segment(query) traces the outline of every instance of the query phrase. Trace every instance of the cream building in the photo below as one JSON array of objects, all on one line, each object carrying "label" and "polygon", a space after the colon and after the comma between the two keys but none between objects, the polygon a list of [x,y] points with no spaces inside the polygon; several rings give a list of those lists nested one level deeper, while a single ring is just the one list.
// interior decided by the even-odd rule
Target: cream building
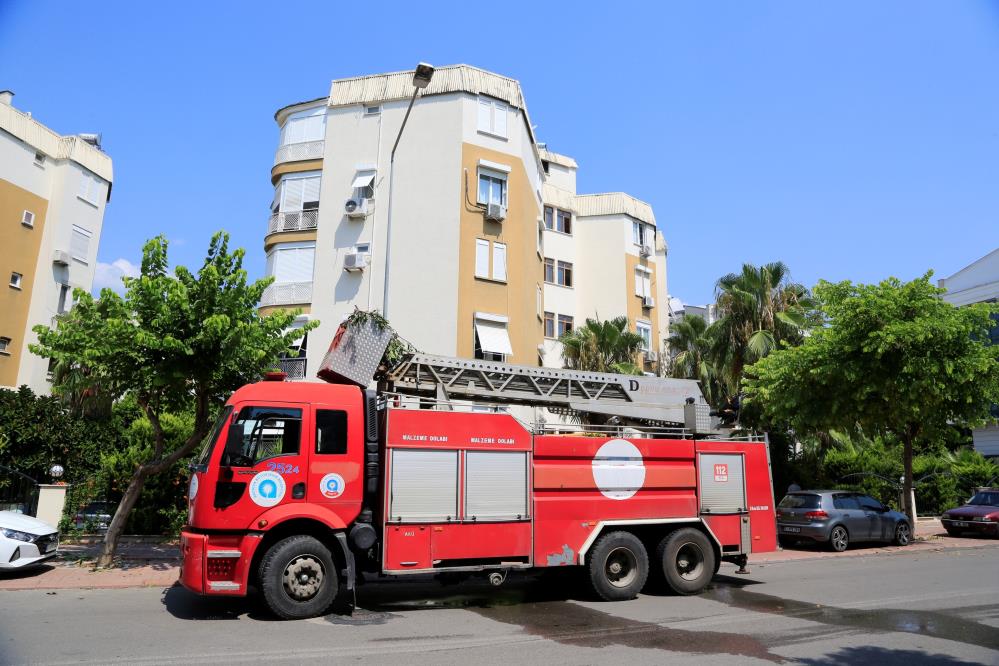
[{"label": "cream building", "polygon": [[284,364],[292,378],[313,378],[338,325],[354,308],[382,310],[402,336],[424,352],[559,367],[563,364],[556,337],[590,317],[628,316],[631,328],[648,338],[648,351],[640,359],[652,370],[666,330],[666,246],[649,205],[626,194],[576,194],[576,161],[546,150],[536,139],[519,82],[466,65],[439,67],[413,106],[392,162],[392,151],[414,92],[412,70],[333,81],[329,96],[281,108],[275,115],[281,134],[271,174],[274,196],[264,242],[268,274],[276,279],[261,300],[261,312],[301,307],[303,317],[322,321],[310,337],[319,345]]},{"label": "cream building", "polygon": [[113,180],[111,158],[100,150],[97,135],[61,136],[12,106],[13,93],[4,90],[0,94],[0,270],[5,286],[0,286],[0,388],[27,385],[37,393],[49,393],[48,360],[31,354],[27,346],[38,338],[31,328],[40,324],[51,325],[55,316],[71,307],[73,288],[91,289],[105,209]]}]

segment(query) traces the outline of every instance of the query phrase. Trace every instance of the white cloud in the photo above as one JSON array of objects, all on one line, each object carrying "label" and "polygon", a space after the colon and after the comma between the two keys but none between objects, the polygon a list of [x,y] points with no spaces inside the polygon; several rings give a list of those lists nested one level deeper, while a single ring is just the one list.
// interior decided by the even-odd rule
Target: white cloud
[{"label": "white cloud", "polygon": [[98,262],[96,267],[92,290],[93,295],[98,295],[103,288],[107,287],[119,293],[124,293],[124,286],[122,282],[122,276],[138,277],[140,273],[140,267],[123,258],[119,258],[110,263]]}]

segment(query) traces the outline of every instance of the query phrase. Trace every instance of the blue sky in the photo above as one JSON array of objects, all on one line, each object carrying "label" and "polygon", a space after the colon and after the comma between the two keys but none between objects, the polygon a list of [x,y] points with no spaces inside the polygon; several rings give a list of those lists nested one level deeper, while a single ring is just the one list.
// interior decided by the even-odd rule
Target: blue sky
[{"label": "blue sky", "polygon": [[268,177],[278,137],[272,113],[285,104],[326,95],[332,78],[410,68],[418,61],[473,64],[521,80],[539,139],[580,162],[579,192],[626,191],[651,203],[670,247],[669,292],[691,303],[709,301],[717,278],[747,262],[786,261],[796,280],[812,286],[819,278],[871,282],[892,275],[907,279],[932,269],[943,278],[999,246],[999,2],[813,2],[471,3],[364,3],[347,12],[346,3],[124,2],[80,3],[0,0],[0,87],[15,90],[14,104],[61,133],[101,131],[117,175],[100,245],[101,280],[139,261],[143,240],[163,232],[171,241],[171,261],[197,268],[213,231],[224,227],[245,248],[251,277],[264,274],[263,235],[272,192]]}]

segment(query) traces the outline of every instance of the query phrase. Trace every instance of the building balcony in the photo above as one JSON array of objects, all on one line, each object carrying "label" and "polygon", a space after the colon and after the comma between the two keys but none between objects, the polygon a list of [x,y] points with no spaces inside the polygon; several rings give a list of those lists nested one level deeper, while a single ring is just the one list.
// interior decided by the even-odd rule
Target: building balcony
[{"label": "building balcony", "polygon": [[322,159],[324,151],[324,141],[320,140],[285,145],[278,148],[275,155],[274,166],[288,162]]},{"label": "building balcony", "polygon": [[301,231],[316,230],[318,222],[319,209],[310,209],[301,211],[281,212],[275,213],[270,216],[267,235],[280,232]]},{"label": "building balcony", "polygon": [[310,304],[312,300],[313,282],[295,282],[273,283],[265,290],[261,298],[260,306]]},{"label": "building balcony", "polygon": [[287,358],[279,359],[279,366],[280,370],[286,373],[289,380],[304,380],[306,371],[307,361],[306,357],[299,357],[297,358]]}]

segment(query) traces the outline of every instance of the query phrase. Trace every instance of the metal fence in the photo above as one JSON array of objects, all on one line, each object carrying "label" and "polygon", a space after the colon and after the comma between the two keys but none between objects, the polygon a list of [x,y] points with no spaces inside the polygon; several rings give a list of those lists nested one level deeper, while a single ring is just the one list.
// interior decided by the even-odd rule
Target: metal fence
[{"label": "metal fence", "polygon": [[0,511],[12,511],[29,515],[35,515],[37,509],[38,495],[38,485],[35,480],[13,469],[0,465]]}]

